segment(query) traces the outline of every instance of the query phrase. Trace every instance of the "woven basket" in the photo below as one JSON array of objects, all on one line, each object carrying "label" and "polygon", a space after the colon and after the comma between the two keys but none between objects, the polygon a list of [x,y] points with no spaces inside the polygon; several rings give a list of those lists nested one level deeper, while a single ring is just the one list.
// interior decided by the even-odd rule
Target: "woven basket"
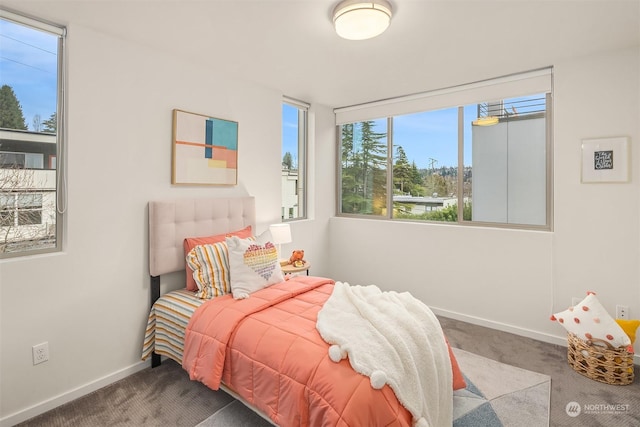
[{"label": "woven basket", "polygon": [[633,354],[628,352],[624,347],[615,348],[609,343],[603,340],[597,339],[593,339],[585,341],[572,334],[568,334],[568,363],[575,371],[593,380],[608,384],[619,385],[626,385],[631,384],[634,380],[634,373]]}]

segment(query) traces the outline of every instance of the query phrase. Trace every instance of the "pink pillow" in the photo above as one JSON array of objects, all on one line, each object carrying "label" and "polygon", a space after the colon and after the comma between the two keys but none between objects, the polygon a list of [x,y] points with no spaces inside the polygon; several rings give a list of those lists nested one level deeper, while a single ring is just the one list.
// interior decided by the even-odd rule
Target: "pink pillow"
[{"label": "pink pillow", "polygon": [[[208,244],[212,244],[225,241],[226,237],[237,236],[240,238],[247,238],[252,236],[252,226],[248,226],[243,229],[228,233],[205,237],[185,238],[183,243],[185,259],[190,251],[196,246]],[[193,271],[187,265],[186,270],[186,289],[192,291],[197,291],[198,287],[193,278]]]}]

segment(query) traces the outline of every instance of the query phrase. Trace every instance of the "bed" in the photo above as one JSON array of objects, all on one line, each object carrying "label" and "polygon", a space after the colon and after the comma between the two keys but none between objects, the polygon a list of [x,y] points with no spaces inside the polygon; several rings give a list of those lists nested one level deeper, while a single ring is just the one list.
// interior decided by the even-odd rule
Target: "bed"
[{"label": "bed", "polygon": [[[330,344],[323,340],[316,327],[318,314],[331,298],[336,283],[327,277],[299,276],[253,291],[247,299],[234,299],[230,293],[209,299],[200,298],[195,291],[180,289],[161,295],[160,279],[162,275],[184,271],[186,281],[190,276],[185,260],[187,240],[196,245],[202,236],[223,236],[255,230],[255,202],[252,197],[166,200],[149,202],[149,258],[151,307],[142,352],[143,361],[150,357],[152,367],[159,366],[163,355],[182,365],[192,379],[200,381],[214,390],[221,388],[240,400],[273,424],[284,426],[389,426],[438,425],[434,422],[420,424],[388,384],[373,387],[373,379],[355,372],[347,358],[333,360],[329,355]],[[449,348],[447,361],[453,374],[453,386],[450,371],[448,387],[461,388],[460,380],[462,376]]]}]

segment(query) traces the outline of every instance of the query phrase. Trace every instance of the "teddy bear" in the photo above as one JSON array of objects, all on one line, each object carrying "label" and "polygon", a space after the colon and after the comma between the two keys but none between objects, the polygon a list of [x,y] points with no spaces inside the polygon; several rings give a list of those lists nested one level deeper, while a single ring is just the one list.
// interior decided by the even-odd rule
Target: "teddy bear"
[{"label": "teddy bear", "polygon": [[304,250],[294,250],[289,260],[289,264],[294,266],[295,267],[301,267],[305,264],[304,257]]}]

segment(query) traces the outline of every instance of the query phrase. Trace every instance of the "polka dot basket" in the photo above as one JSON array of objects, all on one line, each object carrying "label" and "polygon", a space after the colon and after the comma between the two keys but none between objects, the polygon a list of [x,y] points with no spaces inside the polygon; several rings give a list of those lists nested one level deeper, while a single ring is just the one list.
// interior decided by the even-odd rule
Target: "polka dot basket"
[{"label": "polka dot basket", "polygon": [[575,371],[593,380],[608,384],[617,385],[626,385],[631,384],[634,380],[634,374],[633,353],[629,353],[626,347],[621,347],[615,348],[607,341],[595,338],[588,340],[579,339],[575,334],[568,333],[568,363]]}]

